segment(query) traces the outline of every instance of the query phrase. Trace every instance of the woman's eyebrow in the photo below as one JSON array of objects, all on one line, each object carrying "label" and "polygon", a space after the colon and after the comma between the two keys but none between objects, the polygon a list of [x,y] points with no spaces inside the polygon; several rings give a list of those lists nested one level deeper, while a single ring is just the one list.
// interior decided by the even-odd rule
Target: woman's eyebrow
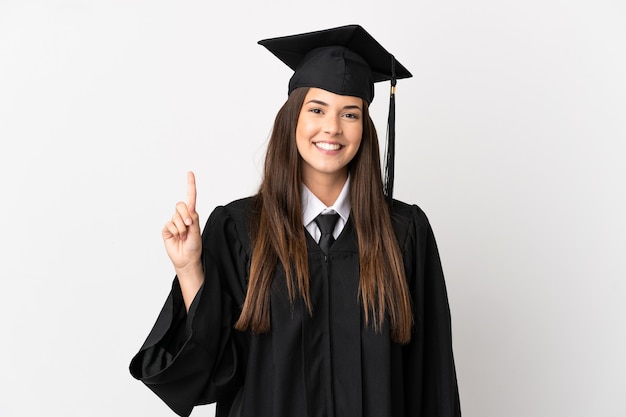
[{"label": "woman's eyebrow", "polygon": [[320,100],[314,99],[312,99],[305,103],[306,104],[311,104],[311,103],[320,105],[324,106],[328,106],[328,104]]},{"label": "woman's eyebrow", "polygon": [[[306,104],[316,104],[327,107],[330,106],[325,102],[321,100],[316,99],[312,99],[305,103]],[[362,111],[361,106],[357,105],[347,105],[342,108],[347,110],[356,109]]]}]

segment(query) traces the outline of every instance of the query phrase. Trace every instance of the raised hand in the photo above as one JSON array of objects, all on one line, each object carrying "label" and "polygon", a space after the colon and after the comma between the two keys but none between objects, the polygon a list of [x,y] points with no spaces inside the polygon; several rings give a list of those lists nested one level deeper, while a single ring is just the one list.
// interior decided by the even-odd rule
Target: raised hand
[{"label": "raised hand", "polygon": [[200,264],[202,245],[201,235],[199,221],[199,217],[195,209],[197,192],[196,190],[195,177],[192,171],[187,173],[187,202],[178,202],[176,205],[176,210],[170,221],[166,223],[162,231],[162,235],[166,250],[178,274],[187,270],[197,270]]}]

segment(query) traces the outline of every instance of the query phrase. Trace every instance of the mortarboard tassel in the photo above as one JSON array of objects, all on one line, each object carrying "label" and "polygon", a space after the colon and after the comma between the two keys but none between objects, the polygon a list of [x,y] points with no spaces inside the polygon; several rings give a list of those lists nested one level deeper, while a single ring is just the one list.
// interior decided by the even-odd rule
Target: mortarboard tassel
[{"label": "mortarboard tassel", "polygon": [[392,206],[393,197],[394,175],[395,145],[395,95],[396,85],[395,62],[395,58],[391,55],[391,80],[390,97],[388,119],[386,145],[386,152],[384,174],[384,193],[389,205]]}]

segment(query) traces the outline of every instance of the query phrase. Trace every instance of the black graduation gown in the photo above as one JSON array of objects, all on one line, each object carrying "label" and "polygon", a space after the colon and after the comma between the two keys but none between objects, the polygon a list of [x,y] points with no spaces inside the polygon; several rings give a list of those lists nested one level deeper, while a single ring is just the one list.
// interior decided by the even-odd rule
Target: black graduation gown
[{"label": "black graduation gown", "polygon": [[149,336],[129,365],[132,375],[147,385],[180,416],[189,416],[194,405],[217,402],[216,417],[228,417],[235,395],[243,417],[460,417],[459,399],[452,348],[449,308],[443,274],[434,237],[426,215],[416,206],[396,201],[393,206],[392,219],[402,253],[413,304],[414,324],[411,342],[404,346],[390,341],[388,322],[379,333],[364,325],[361,303],[358,299],[359,260],[355,231],[350,220],[331,248],[327,260],[311,236],[307,234],[310,287],[314,311],[311,317],[302,301],[289,303],[283,270],[278,266],[271,291],[271,331],[261,336],[233,329],[244,300],[251,252],[248,223],[251,200],[247,198],[216,208],[209,218],[203,232],[203,263],[206,279],[186,315],[179,284],[175,278],[172,290]]}]

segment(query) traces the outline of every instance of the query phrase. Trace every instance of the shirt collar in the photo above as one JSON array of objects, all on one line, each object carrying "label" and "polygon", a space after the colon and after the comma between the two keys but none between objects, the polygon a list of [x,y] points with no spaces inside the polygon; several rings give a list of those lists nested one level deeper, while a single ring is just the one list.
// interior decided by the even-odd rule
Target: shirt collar
[{"label": "shirt collar", "polygon": [[351,208],[349,195],[350,181],[350,177],[349,175],[337,199],[334,204],[328,207],[318,198],[303,184],[301,193],[302,199],[303,225],[306,226],[314,220],[320,213],[336,212],[346,223],[349,217]]}]

